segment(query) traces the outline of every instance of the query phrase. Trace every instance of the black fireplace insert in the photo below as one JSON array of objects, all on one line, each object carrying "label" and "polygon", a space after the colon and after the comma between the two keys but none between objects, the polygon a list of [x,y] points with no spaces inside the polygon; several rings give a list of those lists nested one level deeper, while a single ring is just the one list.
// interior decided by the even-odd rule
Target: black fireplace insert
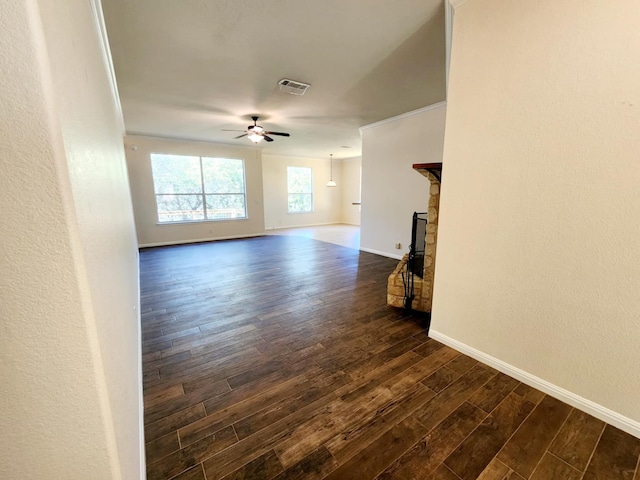
[{"label": "black fireplace insert", "polygon": [[415,296],[414,291],[414,274],[422,279],[424,268],[424,261],[426,246],[426,233],[428,221],[428,216],[427,212],[414,212],[412,223],[412,232],[411,241],[405,275],[403,275],[403,280],[405,292],[404,305],[406,309],[411,309],[413,300]]}]

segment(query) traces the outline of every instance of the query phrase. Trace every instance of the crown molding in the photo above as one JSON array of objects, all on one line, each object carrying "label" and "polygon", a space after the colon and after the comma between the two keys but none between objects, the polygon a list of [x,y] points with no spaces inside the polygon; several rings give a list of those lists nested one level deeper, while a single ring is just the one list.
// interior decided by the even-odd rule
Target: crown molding
[{"label": "crown molding", "polygon": [[[328,154],[326,157],[322,156],[312,156],[292,154],[288,154],[268,153],[263,152],[262,156],[263,158],[267,157],[271,157],[289,159],[311,160],[318,161],[330,161]],[[333,162],[340,162],[344,159],[340,158],[336,158],[334,153]]]},{"label": "crown molding", "polygon": [[242,145],[220,142],[214,142],[212,141],[188,137],[168,136],[157,135],[133,131],[125,131],[125,140],[128,143],[136,143],[134,142],[129,142],[126,140],[134,140],[137,138],[150,141],[158,141],[172,143],[197,143],[212,146],[228,147],[238,149],[248,149],[257,151],[261,151],[261,149],[253,144],[249,145]]},{"label": "crown molding", "polygon": [[423,113],[427,111],[433,110],[441,108],[446,107],[447,103],[446,101],[443,101],[424,107],[408,112],[376,122],[366,125],[360,127],[360,133],[361,131],[380,126],[384,124],[391,123],[401,119]]},{"label": "crown molding", "polygon": [[100,0],[91,0],[90,3],[92,11],[95,30],[100,40],[100,49],[104,66],[108,76],[108,80],[112,95],[113,102],[116,109],[117,119],[122,135],[126,135],[126,131],[121,103],[118,91],[114,67],[108,40],[106,27]]},{"label": "crown molding", "polygon": [[445,84],[446,98],[448,99],[449,80],[451,52],[453,28],[454,8],[450,1],[445,1]]}]

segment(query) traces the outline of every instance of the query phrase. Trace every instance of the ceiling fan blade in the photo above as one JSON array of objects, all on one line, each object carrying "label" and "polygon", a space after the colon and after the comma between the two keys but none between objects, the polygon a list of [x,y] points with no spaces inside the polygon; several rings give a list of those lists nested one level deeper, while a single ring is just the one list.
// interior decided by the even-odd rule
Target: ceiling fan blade
[{"label": "ceiling fan blade", "polygon": [[273,140],[273,139],[266,135],[263,135],[263,138],[268,142],[272,142]]},{"label": "ceiling fan blade", "polygon": [[290,133],[278,132],[266,131],[268,132],[263,132],[270,135],[274,135],[281,136],[290,137]]},{"label": "ceiling fan blade", "polygon": [[239,132],[245,132],[245,130],[231,129],[221,129],[221,131]]},{"label": "ceiling fan blade", "polygon": [[236,139],[244,137],[248,135],[249,134],[245,133],[236,137],[233,138]]}]

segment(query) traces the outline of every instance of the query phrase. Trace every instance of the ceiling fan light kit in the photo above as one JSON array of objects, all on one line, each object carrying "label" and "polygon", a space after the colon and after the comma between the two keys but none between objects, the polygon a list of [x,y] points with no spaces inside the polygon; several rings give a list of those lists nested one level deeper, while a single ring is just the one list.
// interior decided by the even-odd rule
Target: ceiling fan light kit
[{"label": "ceiling fan light kit", "polygon": [[259,134],[261,133],[253,132],[252,132],[247,135],[247,136],[249,140],[256,144],[257,144],[263,139],[263,135]]}]

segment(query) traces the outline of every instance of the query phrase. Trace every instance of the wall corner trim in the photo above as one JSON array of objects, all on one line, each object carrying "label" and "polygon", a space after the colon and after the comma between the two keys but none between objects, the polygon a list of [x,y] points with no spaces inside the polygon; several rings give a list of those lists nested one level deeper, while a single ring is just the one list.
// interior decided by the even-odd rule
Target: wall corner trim
[{"label": "wall corner trim", "polygon": [[495,369],[547,394],[616,427],[640,439],[640,422],[631,419],[600,405],[542,379],[454,339],[431,329],[428,336]]},{"label": "wall corner trim", "polygon": [[470,0],[448,0],[449,4],[454,8],[452,9],[456,9],[469,1]]},{"label": "wall corner trim", "polygon": [[408,117],[422,113],[427,111],[441,108],[446,107],[447,103],[446,101],[443,101],[424,107],[408,112],[376,122],[366,125],[360,127],[360,132],[372,128],[389,123],[396,121],[400,119]]}]

